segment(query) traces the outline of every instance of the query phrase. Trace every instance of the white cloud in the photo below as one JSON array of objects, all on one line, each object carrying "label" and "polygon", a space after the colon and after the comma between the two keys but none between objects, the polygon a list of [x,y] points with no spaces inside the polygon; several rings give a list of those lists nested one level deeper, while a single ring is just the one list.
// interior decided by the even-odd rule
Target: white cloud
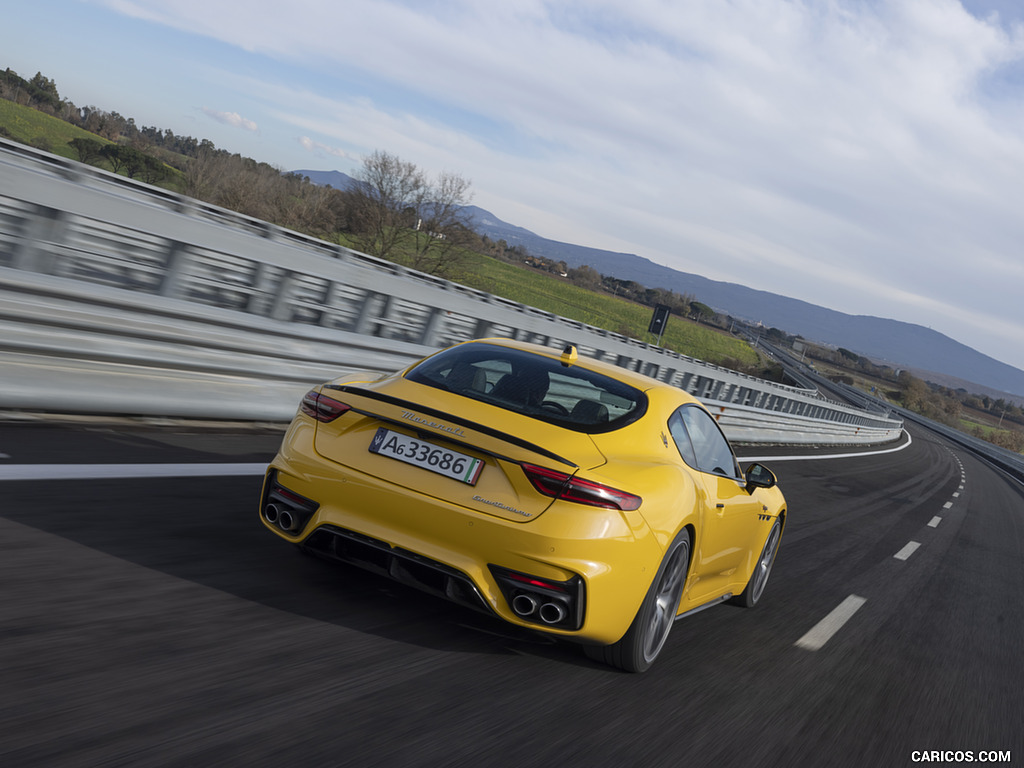
[{"label": "white cloud", "polygon": [[256,132],[259,130],[258,126],[254,121],[244,118],[236,112],[226,112],[214,110],[203,106],[200,111],[217,121],[230,126],[241,128],[247,131]]},{"label": "white cloud", "polygon": [[307,136],[302,136],[297,140],[301,146],[308,151],[317,154],[326,154],[345,159],[354,159],[352,154],[342,149],[314,141]]}]

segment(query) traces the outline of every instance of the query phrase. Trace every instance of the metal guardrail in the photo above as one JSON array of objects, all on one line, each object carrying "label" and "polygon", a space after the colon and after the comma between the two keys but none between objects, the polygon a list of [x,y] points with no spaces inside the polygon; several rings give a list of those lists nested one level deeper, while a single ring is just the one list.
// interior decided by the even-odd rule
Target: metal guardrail
[{"label": "metal guardrail", "polygon": [[968,450],[1024,485],[1024,456],[967,434],[954,428],[927,418],[904,408],[892,404],[881,398],[846,384],[831,381],[783,349],[773,345],[765,345],[773,355],[786,369],[788,375],[809,385],[818,387],[819,391],[828,391],[848,402],[873,413],[891,414],[896,413],[906,421],[912,421],[942,436]]},{"label": "metal guardrail", "polygon": [[[930,419],[898,406],[890,406],[883,401],[875,399],[878,404],[890,407],[908,421],[912,421],[933,431],[973,453],[1024,485],[1024,456]],[[847,389],[852,390],[863,396],[865,394],[845,385],[840,385]]]},{"label": "metal guardrail", "polygon": [[729,437],[751,442],[877,443],[898,437],[902,422],[822,399],[815,391],[768,382],[413,270],[0,138],[0,361],[0,407],[244,419],[288,419],[306,386],[352,370],[394,371],[435,349],[472,338],[506,337],[553,346],[575,343],[581,355],[602,359],[686,390],[714,407]]}]

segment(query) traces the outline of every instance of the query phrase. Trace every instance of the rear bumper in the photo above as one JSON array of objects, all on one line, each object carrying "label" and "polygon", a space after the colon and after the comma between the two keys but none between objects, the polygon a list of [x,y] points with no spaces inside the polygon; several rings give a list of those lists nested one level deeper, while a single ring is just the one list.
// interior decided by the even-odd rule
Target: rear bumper
[{"label": "rear bumper", "polygon": [[386,542],[329,524],[316,527],[303,542],[302,546],[319,555],[351,564],[435,595],[488,614],[493,614],[487,602],[471,579],[465,574],[440,562],[401,548],[390,545]]},{"label": "rear bumper", "polygon": [[[512,624],[593,643],[610,644],[622,637],[635,615],[661,560],[662,548],[640,515],[559,502],[533,521],[519,522],[483,514],[361,474],[319,457],[283,449],[270,466],[264,490],[264,503],[274,477],[281,486],[318,505],[299,530],[287,531],[269,521],[261,510],[260,521],[278,536],[325,556],[351,563],[466,606],[496,615]],[[506,569],[565,584],[579,584],[579,615],[576,621],[558,627],[525,620],[510,607],[508,594],[494,574]]]}]

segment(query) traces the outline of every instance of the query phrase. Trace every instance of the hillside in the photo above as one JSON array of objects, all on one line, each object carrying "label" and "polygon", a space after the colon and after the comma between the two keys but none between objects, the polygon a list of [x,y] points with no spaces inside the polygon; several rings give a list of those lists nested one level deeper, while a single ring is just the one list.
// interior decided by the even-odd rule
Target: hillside
[{"label": "hillside", "polygon": [[77,152],[67,143],[73,139],[80,138],[92,139],[104,143],[110,142],[69,123],[31,108],[18,105],[0,98],[0,124],[11,139],[22,142],[67,158],[78,160]]}]

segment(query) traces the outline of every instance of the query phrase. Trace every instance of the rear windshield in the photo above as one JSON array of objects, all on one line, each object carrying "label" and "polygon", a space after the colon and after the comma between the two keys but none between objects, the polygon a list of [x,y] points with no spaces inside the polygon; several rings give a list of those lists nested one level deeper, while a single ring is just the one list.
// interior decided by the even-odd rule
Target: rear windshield
[{"label": "rear windshield", "polygon": [[475,343],[453,347],[429,358],[414,367],[406,376],[410,380],[438,388],[578,431],[592,433],[611,431],[633,422],[645,412],[648,400],[642,391],[609,377],[574,365],[564,367],[559,360],[523,351],[485,343]]}]

